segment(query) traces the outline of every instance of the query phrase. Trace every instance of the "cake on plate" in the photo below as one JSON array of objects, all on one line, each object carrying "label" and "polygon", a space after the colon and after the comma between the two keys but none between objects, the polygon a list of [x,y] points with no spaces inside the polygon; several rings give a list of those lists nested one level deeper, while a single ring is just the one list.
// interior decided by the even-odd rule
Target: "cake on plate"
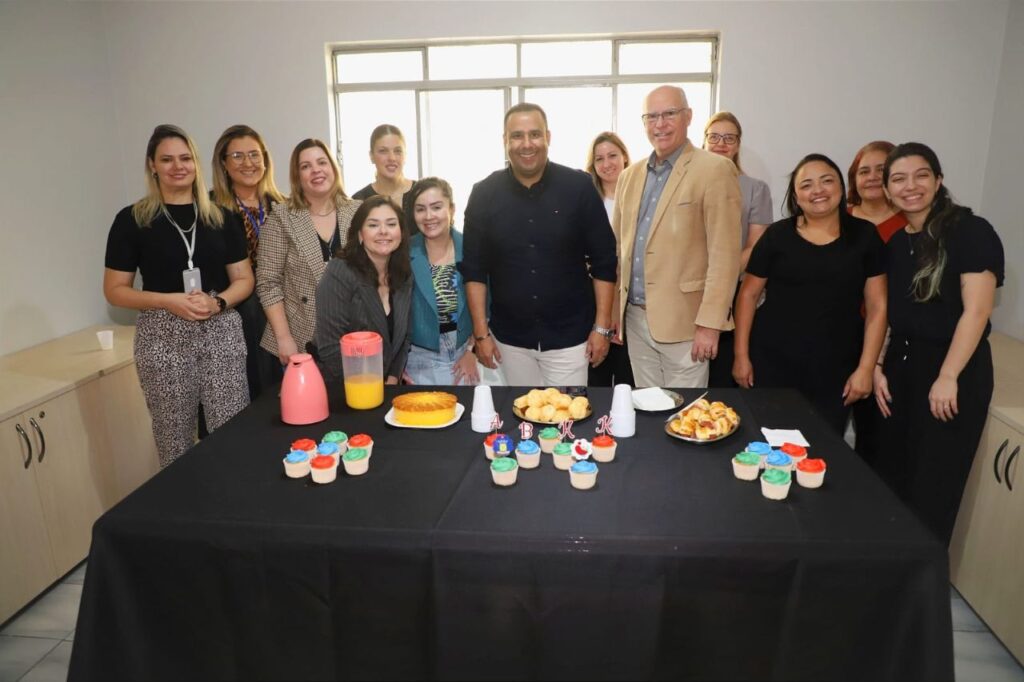
[{"label": "cake on plate", "polygon": [[396,396],[392,401],[394,412],[394,419],[400,424],[411,426],[438,426],[452,421],[455,417],[457,397],[451,393],[443,392],[413,392]]}]

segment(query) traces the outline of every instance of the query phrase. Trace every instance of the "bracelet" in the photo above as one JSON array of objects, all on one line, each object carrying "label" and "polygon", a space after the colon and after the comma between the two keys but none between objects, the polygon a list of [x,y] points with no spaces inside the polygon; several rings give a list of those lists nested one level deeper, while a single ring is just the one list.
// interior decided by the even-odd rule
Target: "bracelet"
[{"label": "bracelet", "polygon": [[478,342],[486,339],[490,337],[491,333],[488,329],[488,331],[485,335],[481,336],[474,336],[474,340]]}]

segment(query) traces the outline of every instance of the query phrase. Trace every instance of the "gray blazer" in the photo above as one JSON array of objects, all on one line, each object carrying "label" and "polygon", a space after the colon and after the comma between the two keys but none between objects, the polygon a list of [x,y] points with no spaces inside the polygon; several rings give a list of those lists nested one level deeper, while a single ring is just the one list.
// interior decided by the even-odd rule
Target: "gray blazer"
[{"label": "gray blazer", "polygon": [[376,288],[367,283],[343,259],[333,258],[327,265],[316,291],[315,342],[318,348],[319,359],[328,380],[343,380],[343,373],[339,339],[345,334],[357,331],[372,331],[380,334],[383,340],[383,365],[385,378],[394,376],[400,379],[405,367],[410,345],[410,314],[412,295],[412,277],[399,288],[392,291],[392,314],[394,322],[394,336],[389,335],[386,315]]}]

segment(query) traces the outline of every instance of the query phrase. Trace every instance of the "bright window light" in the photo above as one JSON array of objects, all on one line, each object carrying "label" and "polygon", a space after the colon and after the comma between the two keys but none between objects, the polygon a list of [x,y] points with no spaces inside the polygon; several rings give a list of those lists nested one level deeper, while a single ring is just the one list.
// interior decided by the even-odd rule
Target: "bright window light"
[{"label": "bright window light", "polygon": [[587,153],[592,140],[601,132],[612,129],[612,89],[608,87],[575,87],[571,88],[532,88],[525,91],[525,100],[542,106],[547,116],[551,139],[549,158],[553,161],[572,168],[585,169]]},{"label": "bright window light", "polygon": [[359,53],[350,53],[342,52],[336,54],[336,68],[337,82],[345,84],[358,84],[374,82],[420,81],[423,77],[422,54],[421,50],[406,50],[404,51],[383,51]]},{"label": "bright window light", "polygon": [[441,46],[428,48],[429,76],[431,80],[472,79],[492,79],[516,77],[516,49],[514,44],[500,44]]},{"label": "bright window light", "polygon": [[697,73],[712,71],[712,43],[703,41],[701,42],[648,42],[626,43],[621,45],[619,53],[619,73],[624,75],[633,74],[672,73]]},{"label": "bright window light", "polygon": [[612,41],[583,41],[581,42],[553,42],[525,43],[522,47],[522,73],[524,77],[604,75],[612,73]]}]

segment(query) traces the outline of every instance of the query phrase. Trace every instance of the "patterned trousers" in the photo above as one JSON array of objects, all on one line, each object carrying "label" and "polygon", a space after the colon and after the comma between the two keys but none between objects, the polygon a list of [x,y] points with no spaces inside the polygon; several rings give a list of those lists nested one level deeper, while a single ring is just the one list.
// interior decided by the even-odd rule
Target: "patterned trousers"
[{"label": "patterned trousers", "polygon": [[194,445],[198,406],[203,402],[208,430],[212,432],[248,405],[249,399],[246,371],[246,350],[240,317],[236,311],[230,310],[204,321],[188,321],[163,310],[145,310],[137,318],[134,348],[137,370],[150,414],[161,467],[165,467]]}]

